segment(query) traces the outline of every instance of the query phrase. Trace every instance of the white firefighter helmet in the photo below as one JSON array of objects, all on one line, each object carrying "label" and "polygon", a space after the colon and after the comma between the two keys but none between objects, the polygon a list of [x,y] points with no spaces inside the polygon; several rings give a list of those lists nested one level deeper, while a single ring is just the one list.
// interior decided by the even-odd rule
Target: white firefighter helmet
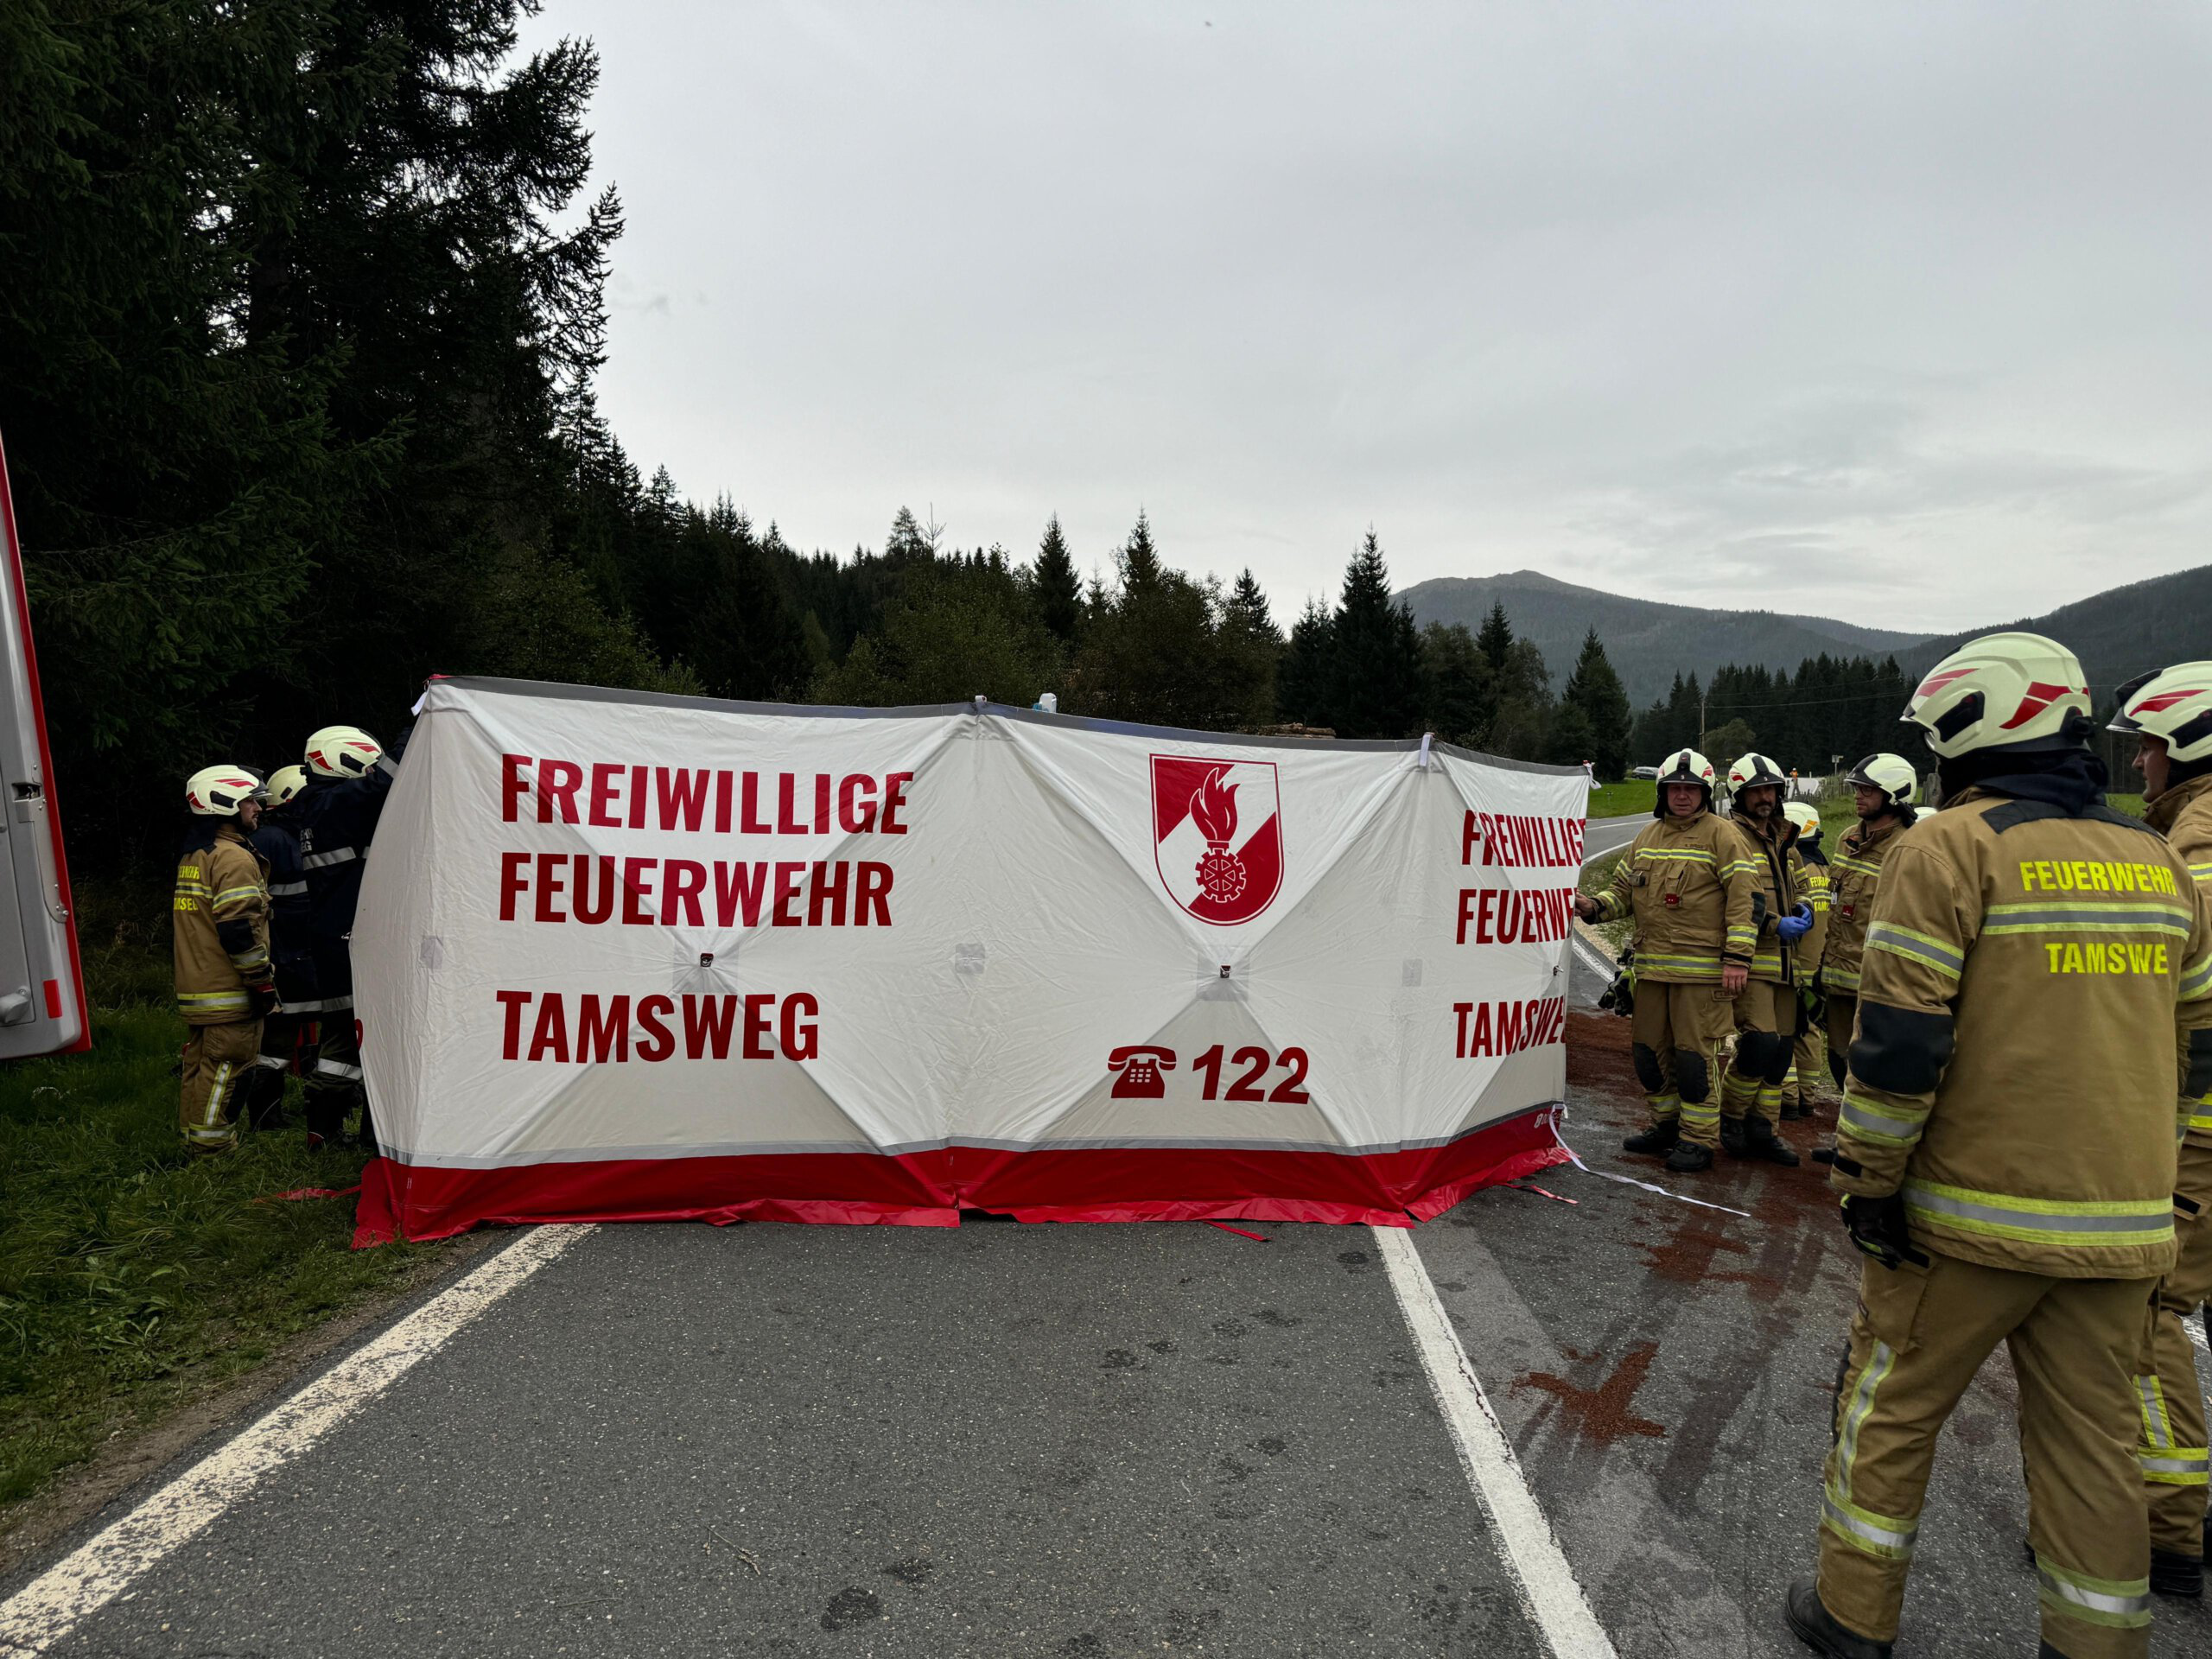
[{"label": "white firefighter helmet", "polygon": [[1800,841],[1815,841],[1821,836],[1823,829],[1821,815],[1812,804],[1801,800],[1790,800],[1784,804],[1783,811],[1789,822],[1797,828]]},{"label": "white firefighter helmet", "polygon": [[1670,783],[1694,783],[1703,791],[1706,807],[1711,808],[1716,772],[1709,759],[1693,748],[1685,747],[1671,753],[1660,764],[1655,786],[1656,798],[1653,815],[1662,817],[1667,815],[1665,788]]},{"label": "white firefighter helmet", "polygon": [[1785,778],[1777,764],[1770,758],[1756,752],[1748,752],[1733,762],[1729,769],[1728,780],[1732,794],[1738,793],[1747,788],[1772,785],[1781,789],[1786,786]]},{"label": "white firefighter helmet", "polygon": [[307,769],[299,764],[276,769],[264,783],[259,796],[264,806],[282,806],[298,794],[309,779]]},{"label": "white firefighter helmet", "polygon": [[1901,718],[1924,729],[1929,748],[1946,760],[1989,747],[2050,748],[2070,747],[2076,715],[2087,721],[2092,708],[2085,676],[2076,655],[2051,639],[2025,632],[1990,634],[1969,642],[1936,665],[1919,683]]},{"label": "white firefighter helmet", "polygon": [[1872,787],[1885,791],[1890,804],[1900,807],[1910,807],[1918,793],[1918,778],[1910,764],[1901,756],[1884,751],[1863,758],[1846,776],[1845,782],[1852,787]]},{"label": "white firefighter helmet", "polygon": [[317,777],[342,779],[361,777],[374,767],[383,753],[380,746],[363,730],[349,725],[332,725],[316,730],[308,740],[305,751],[306,769]]},{"label": "white firefighter helmet", "polygon": [[2186,764],[2212,757],[2212,661],[2197,661],[2171,666],[2137,679],[2120,689],[2118,709],[2107,730],[2153,736],[2164,741],[2171,760]]},{"label": "white firefighter helmet", "polygon": [[234,765],[219,765],[197,771],[186,782],[186,798],[189,811],[197,817],[224,817],[234,816],[243,804],[257,798],[261,783],[250,771]]}]

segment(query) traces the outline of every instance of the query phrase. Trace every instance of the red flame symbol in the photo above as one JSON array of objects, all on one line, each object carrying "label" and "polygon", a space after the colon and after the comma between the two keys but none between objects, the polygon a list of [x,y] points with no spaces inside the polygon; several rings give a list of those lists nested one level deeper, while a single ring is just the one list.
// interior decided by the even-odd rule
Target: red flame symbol
[{"label": "red flame symbol", "polygon": [[1237,823],[1235,786],[1224,786],[1222,781],[1230,769],[1225,764],[1210,770],[1191,798],[1191,815],[1210,844],[1217,848],[1226,847],[1233,837]]}]

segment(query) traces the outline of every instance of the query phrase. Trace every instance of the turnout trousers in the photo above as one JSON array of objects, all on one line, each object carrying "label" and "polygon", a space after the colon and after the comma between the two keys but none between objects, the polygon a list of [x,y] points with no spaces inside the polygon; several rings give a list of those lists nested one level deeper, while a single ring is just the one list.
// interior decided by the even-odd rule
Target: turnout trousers
[{"label": "turnout trousers", "polygon": [[1779,1118],[1784,1083],[1789,1074],[1799,1008],[1793,986],[1753,978],[1734,1002],[1734,1025],[1737,1034],[1736,1052],[1725,1081],[1720,1109],[1730,1120],[1739,1120],[1754,1112],[1771,1123]]},{"label": "turnout trousers", "polygon": [[188,1144],[196,1151],[216,1152],[232,1148],[238,1138],[234,1118],[259,1050],[261,1020],[256,1020],[189,1027],[181,1057],[179,1127]]},{"label": "turnout trousers", "polygon": [[2181,1149],[2175,1221],[2180,1258],[2158,1288],[2153,1371],[2137,1379],[2142,1415],[2140,1459],[2150,1516],[2151,1542],[2159,1548],[2193,1557],[2202,1554],[2212,1452],[2208,1452],[2207,1418],[2196,1361],[2184,1323],[2212,1300],[2212,1148],[2185,1142]]},{"label": "turnout trousers", "polygon": [[1856,992],[1829,992],[1826,995],[1826,1056],[1828,1071],[1838,1090],[1843,1088],[1847,1072],[1849,1048],[1853,1040],[1857,1004]]},{"label": "turnout trousers", "polygon": [[310,1134],[335,1143],[343,1135],[347,1117],[357,1101],[361,1103],[363,1114],[362,1137],[370,1137],[357,1027],[352,1007],[327,1010],[320,1017],[316,1060],[305,1082],[307,1127]]},{"label": "turnout trousers", "polygon": [[1878,1641],[1893,1641],[1939,1433],[1986,1357],[2001,1341],[2008,1346],[2018,1387],[2020,1433],[2044,1639],[2069,1659],[2138,1659],[2147,1653],[2152,1614],[2142,1478],[2129,1451],[2139,1434],[2133,1382],[2147,1338],[2153,1280],[2073,1280],[1993,1268],[1934,1253],[1927,1268],[1866,1263],[1838,1389],[1821,1505],[1818,1592],[1829,1613],[1851,1630]]},{"label": "turnout trousers", "polygon": [[1715,982],[1667,983],[1638,981],[1631,1020],[1632,1058],[1655,1122],[1679,1122],[1681,1139],[1710,1148],[1718,1148],[1722,1046],[1732,1024],[1732,1002]]}]

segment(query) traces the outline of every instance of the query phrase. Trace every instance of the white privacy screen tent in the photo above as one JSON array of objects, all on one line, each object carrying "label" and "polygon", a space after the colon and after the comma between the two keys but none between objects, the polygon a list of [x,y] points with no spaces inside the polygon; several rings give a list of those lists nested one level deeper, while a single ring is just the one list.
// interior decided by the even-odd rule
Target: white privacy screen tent
[{"label": "white privacy screen tent", "polygon": [[1058,1221],[1228,1217],[1398,1223],[1436,1214],[1469,1191],[1559,1160],[1545,1108],[1562,1095],[1567,938],[1587,798],[1584,772],[1497,761],[1435,744],[1269,739],[1137,727],[981,704],[870,711],[757,705],[513,681],[433,681],[369,855],[353,946],[368,1086],[384,1154],[365,1178],[362,1238],[442,1236],[484,1221],[683,1217],[953,1224],[963,1206]]}]

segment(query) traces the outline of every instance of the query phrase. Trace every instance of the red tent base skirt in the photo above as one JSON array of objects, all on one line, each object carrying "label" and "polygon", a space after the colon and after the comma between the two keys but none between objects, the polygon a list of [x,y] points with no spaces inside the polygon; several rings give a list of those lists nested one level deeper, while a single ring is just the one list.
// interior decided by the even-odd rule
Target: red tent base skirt
[{"label": "red tent base skirt", "polygon": [[1473,1129],[1443,1146],[1363,1155],[1298,1151],[1123,1148],[1007,1151],[959,1146],[911,1154],[817,1154],[554,1162],[471,1170],[375,1159],[365,1169],[354,1245],[448,1237],[480,1224],[683,1220],[956,1226],[962,1209],[988,1210],[1024,1221],[1125,1222],[1215,1219],[1407,1225],[1443,1213],[1471,1192],[1567,1160],[1552,1128],[1548,1106]]}]

